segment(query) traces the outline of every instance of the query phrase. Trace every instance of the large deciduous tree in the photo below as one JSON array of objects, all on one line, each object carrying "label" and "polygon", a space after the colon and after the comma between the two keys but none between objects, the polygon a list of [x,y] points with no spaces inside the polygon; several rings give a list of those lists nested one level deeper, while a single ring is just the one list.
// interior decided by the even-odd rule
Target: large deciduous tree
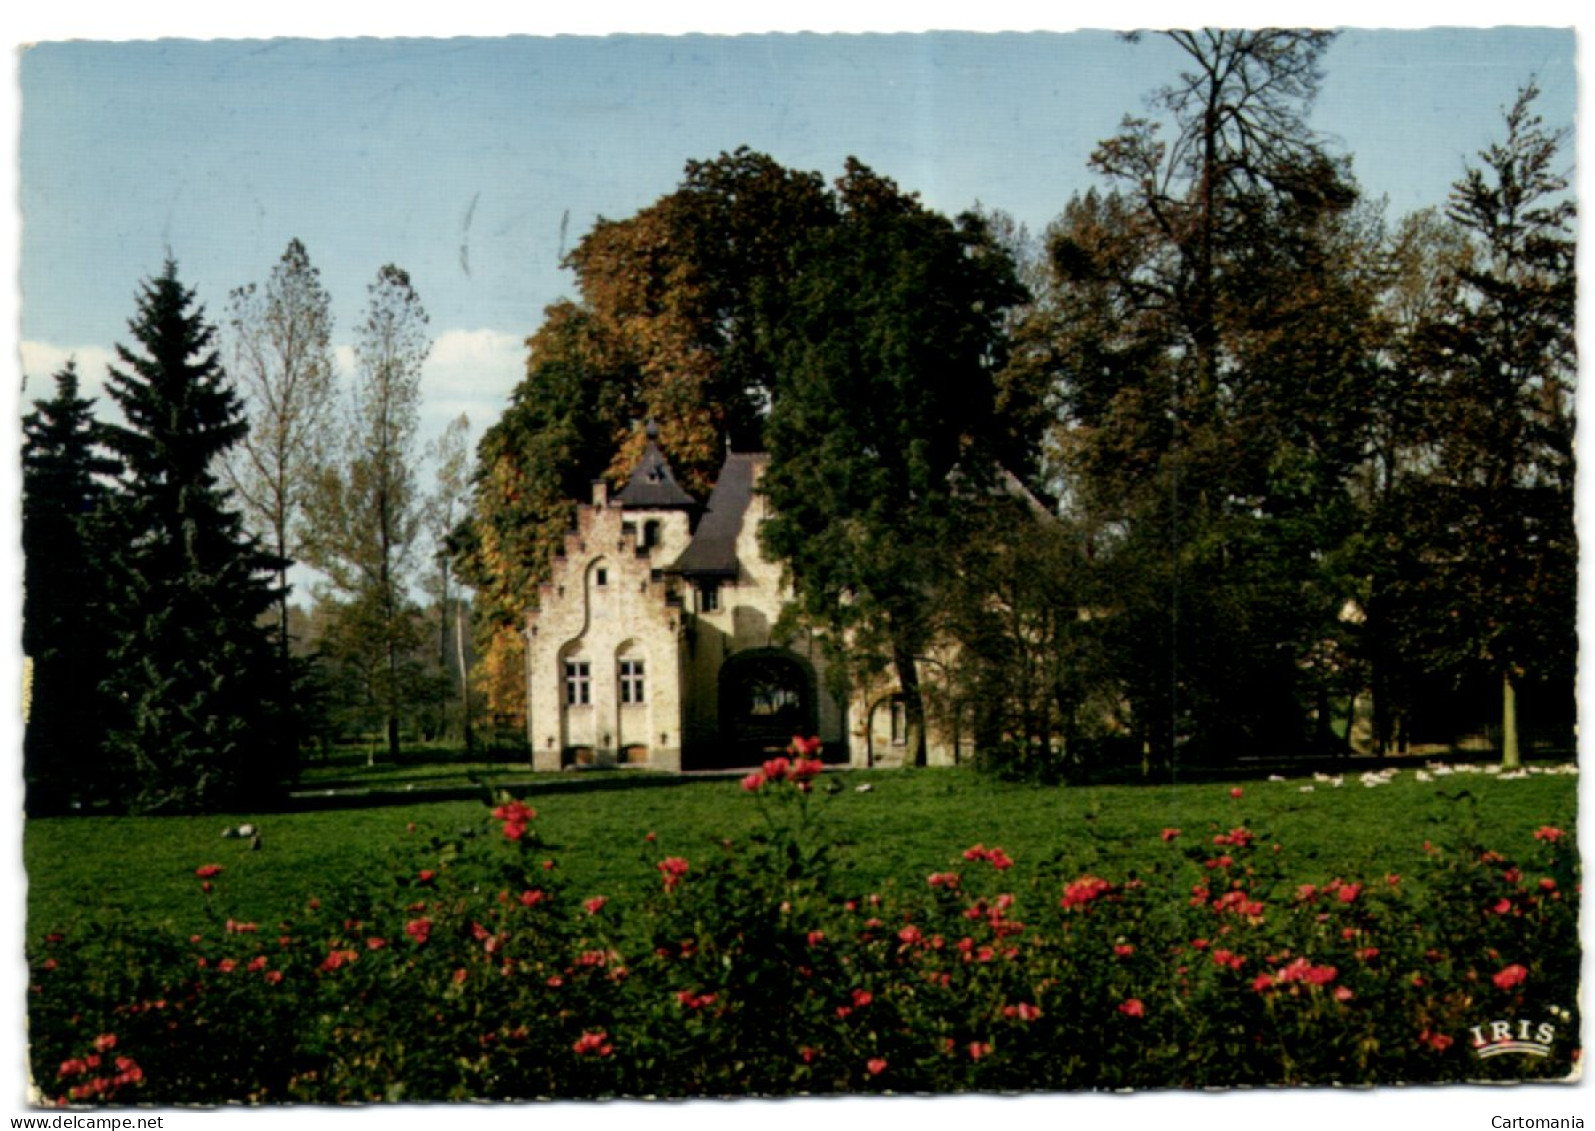
[{"label": "large deciduous tree", "polygon": [[117,346],[119,364],[109,369],[109,394],[121,408],[126,425],[107,425],[106,438],[127,473],[114,498],[115,539],[108,543],[107,564],[110,594],[106,604],[107,690],[114,706],[106,743],[126,805],[138,812],[191,811],[260,800],[262,790],[283,779],[294,753],[278,649],[262,618],[277,599],[270,580],[281,564],[246,533],[241,515],[218,479],[220,464],[246,431],[241,404],[215,353],[215,333],[169,259],[162,273],[144,284],[130,328],[137,347]]},{"label": "large deciduous tree", "polygon": [[475,588],[480,602],[485,690],[495,714],[519,714],[524,681],[519,677],[520,626],[574,507],[598,476],[622,482],[641,453],[643,418],[657,422],[659,441],[684,485],[707,494],[728,442],[755,447],[776,371],[759,327],[759,292],[787,277],[791,250],[814,230],[835,223],[835,204],[817,174],[796,172],[744,148],[709,161],[690,161],[678,188],[625,220],[600,219],[567,258],[580,295],[552,304],[528,345],[526,376],[501,420],[485,432],[479,445],[472,516],[458,535],[460,578]]},{"label": "large deciduous tree", "polygon": [[387,264],[368,289],[368,304],[355,343],[356,368],[341,450],[320,475],[310,511],[306,542],[306,558],[327,576],[359,630],[353,634],[368,655],[373,697],[381,704],[388,752],[394,758],[400,751],[400,719],[408,666],[404,659],[417,645],[417,614],[408,590],[415,568],[421,522],[421,499],[415,476],[421,372],[430,348],[427,315],[406,271]]},{"label": "large deciduous tree", "polygon": [[1138,729],[1157,762],[1171,763],[1176,748],[1217,758],[1244,746],[1299,747],[1308,713],[1325,718],[1327,687],[1311,675],[1310,656],[1332,630],[1342,598],[1324,570],[1325,555],[1348,533],[1347,479],[1361,458],[1370,380],[1368,321],[1374,290],[1360,255],[1366,243],[1346,167],[1327,153],[1305,123],[1330,33],[1270,30],[1167,33],[1185,55],[1187,70],[1150,100],[1161,121],[1132,117],[1091,158],[1112,189],[1075,198],[1050,235],[1054,285],[1035,327],[1020,328],[1022,356],[1054,366],[1064,423],[1056,442],[1076,498],[1113,537],[1113,617],[1105,639],[1135,709]]},{"label": "large deciduous tree", "polygon": [[1445,669],[1432,667],[1434,627],[1426,577],[1428,496],[1427,475],[1432,467],[1432,424],[1444,416],[1444,398],[1427,361],[1429,332],[1454,300],[1458,274],[1471,255],[1462,231],[1433,207],[1403,217],[1370,254],[1383,278],[1377,301],[1375,366],[1364,460],[1352,483],[1358,526],[1339,561],[1356,600],[1348,643],[1356,678],[1372,697],[1371,744],[1381,752],[1407,748],[1422,715],[1423,688],[1445,678]]},{"label": "large deciduous tree", "polygon": [[925,761],[924,709],[919,674],[921,660],[936,632],[939,583],[960,537],[960,491],[980,492],[991,480],[1001,448],[993,374],[1002,362],[1002,317],[1023,295],[1009,257],[972,214],[955,223],[929,210],[888,180],[852,160],[836,189],[842,221],[811,236],[797,253],[795,274],[784,287],[766,293],[770,337],[779,375],[766,431],[772,463],[761,484],[775,512],[761,529],[766,550],[790,565],[797,607],[805,621],[823,629],[856,669],[893,668],[907,708],[909,757],[918,765]]},{"label": "large deciduous tree", "polygon": [[99,687],[105,675],[104,508],[110,479],[120,466],[104,454],[102,426],[93,419],[93,401],[81,397],[75,361],[54,375],[55,396],[34,402],[34,411],[24,417],[22,532],[24,558],[23,650],[32,665],[31,692],[24,742],[25,805],[29,816],[43,816],[91,804],[110,783],[101,757],[106,711]]}]

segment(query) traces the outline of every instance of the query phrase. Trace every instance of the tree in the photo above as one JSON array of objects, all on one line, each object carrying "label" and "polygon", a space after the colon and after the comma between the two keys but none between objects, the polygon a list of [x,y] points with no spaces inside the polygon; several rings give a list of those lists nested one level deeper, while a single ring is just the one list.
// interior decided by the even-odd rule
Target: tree
[{"label": "tree", "polygon": [[301,241],[292,239],[262,290],[252,283],[231,292],[229,308],[231,371],[242,392],[249,429],[226,463],[230,482],[244,506],[245,517],[283,563],[279,576],[279,643],[286,657],[289,646],[287,567],[301,553],[297,528],[315,476],[323,464],[335,407],[336,377],[331,348],[332,320],[329,296]]},{"label": "tree", "polygon": [[428,318],[406,271],[387,264],[368,289],[368,307],[355,344],[356,371],[341,453],[319,476],[306,542],[307,559],[325,574],[359,620],[358,638],[374,658],[375,694],[383,707],[388,754],[396,758],[400,751],[400,717],[406,682],[403,658],[416,645],[416,611],[408,593],[420,529],[420,497],[415,484],[415,448],[422,367],[431,345],[426,333]]},{"label": "tree", "polygon": [[1055,447],[1069,472],[1069,491],[1113,542],[1111,618],[1104,643],[1136,708],[1137,727],[1156,761],[1217,756],[1240,745],[1297,748],[1306,716],[1326,717],[1325,690],[1306,663],[1333,625],[1342,600],[1323,564],[1349,530],[1346,482],[1361,458],[1371,373],[1368,328],[1373,289],[1360,255],[1366,241],[1345,164],[1329,156],[1305,124],[1330,32],[1169,32],[1191,67],[1151,99],[1167,123],[1131,118],[1091,158],[1115,189],[1077,197],[1051,233],[1049,251],[1055,282],[1038,322],[1017,332],[1025,360],[1053,366],[1064,421]]},{"label": "tree", "polygon": [[457,536],[459,577],[477,591],[483,692],[493,713],[512,716],[524,711],[520,629],[577,500],[585,498],[595,477],[623,482],[642,451],[641,419],[656,420],[660,441],[684,485],[706,495],[729,441],[756,447],[777,371],[761,326],[760,292],[780,285],[790,272],[791,251],[813,231],[836,222],[835,205],[818,174],[796,172],[745,148],[709,161],[688,162],[681,185],[627,220],[600,219],[565,261],[574,274],[580,297],[552,304],[528,345],[526,373],[502,419],[485,432],[479,445],[471,516]]},{"label": "tree", "polygon": [[971,720],[979,765],[1004,775],[1031,780],[1053,780],[1086,767],[1095,742],[1106,735],[1114,698],[1100,651],[1103,622],[1095,564],[1087,552],[1089,530],[1073,515],[1058,516],[1009,479],[1001,490],[967,501],[969,535],[952,551],[942,629],[958,646],[950,667],[957,717]]},{"label": "tree", "polygon": [[144,284],[130,329],[139,349],[117,346],[120,365],[109,370],[109,391],[128,423],[106,426],[106,440],[126,470],[113,502],[114,537],[109,540],[106,564],[110,589],[102,638],[107,641],[107,691],[115,709],[106,729],[114,783],[136,812],[193,811],[253,801],[288,774],[295,752],[278,651],[262,616],[278,599],[269,579],[282,565],[246,533],[241,515],[217,479],[218,466],[247,430],[239,400],[217,357],[214,332],[169,259],[162,273]]},{"label": "tree", "polygon": [[22,539],[24,556],[23,649],[32,664],[31,702],[24,738],[25,805],[29,816],[47,815],[90,802],[107,780],[100,758],[107,706],[99,698],[99,684],[106,674],[100,629],[106,601],[101,542],[108,481],[120,467],[103,453],[103,430],[93,417],[93,401],[81,398],[74,360],[54,376],[55,396],[34,402],[34,411],[24,417]]},{"label": "tree", "polygon": [[1376,361],[1365,459],[1353,479],[1352,496],[1358,512],[1356,533],[1348,540],[1341,562],[1356,602],[1348,643],[1352,662],[1372,698],[1372,738],[1378,750],[1407,749],[1423,686],[1446,674],[1431,668],[1434,620],[1426,609],[1426,528],[1429,505],[1425,479],[1434,459],[1431,423],[1443,415],[1444,398],[1426,359],[1429,331],[1453,301],[1459,273],[1471,255],[1462,231],[1434,207],[1404,217],[1369,256],[1382,276],[1376,315]]},{"label": "tree", "polygon": [[[743,147],[710,161],[689,161],[679,188],[625,221],[599,221],[568,259],[579,280],[590,324],[608,354],[606,371],[634,374],[634,417],[655,419],[661,442],[682,482],[691,490],[707,492],[729,439],[744,447],[758,446],[761,424],[777,376],[761,334],[760,291],[788,277],[792,249],[814,231],[836,223],[835,205],[818,174],[788,170],[772,159]],[[626,420],[607,477],[622,481],[639,457],[644,437]]]},{"label": "tree", "polygon": [[862,674],[891,666],[905,700],[910,755],[916,765],[925,760],[924,709],[918,666],[935,632],[938,580],[959,540],[960,491],[978,492],[990,481],[997,453],[994,371],[1001,365],[1002,313],[1023,298],[1009,259],[974,215],[950,223],[851,158],[837,191],[843,220],[803,244],[789,285],[767,293],[769,332],[780,375],[766,428],[771,464],[760,485],[774,510],[760,532],[767,551],[790,566],[797,610]]},{"label": "tree", "polygon": [[1573,395],[1576,375],[1574,203],[1568,194],[1570,176],[1559,165],[1568,132],[1548,130],[1533,108],[1538,89],[1530,82],[1505,115],[1506,139],[1485,149],[1453,189],[1447,215],[1468,234],[1474,258],[1458,272],[1459,286],[1431,335],[1429,363],[1437,376],[1438,412],[1431,420],[1435,460],[1427,491],[1430,580],[1449,611],[1437,660],[1483,668],[1500,687],[1502,763],[1513,768],[1520,758],[1516,705],[1518,685],[1532,676],[1569,689],[1575,653],[1576,541],[1573,520]]},{"label": "tree", "polygon": [[1174,313],[1190,341],[1193,407],[1199,415],[1212,407],[1221,375],[1220,334],[1225,276],[1224,253],[1247,218],[1241,203],[1275,197],[1323,204],[1351,199],[1341,172],[1316,143],[1304,120],[1322,77],[1318,59],[1334,40],[1335,32],[1298,29],[1172,31],[1163,34],[1183,51],[1191,68],[1151,96],[1151,105],[1169,114],[1175,135],[1167,145],[1157,140],[1158,126],[1150,120],[1126,117],[1120,135],[1103,143],[1092,156],[1092,164],[1111,177],[1133,185],[1150,221],[1174,253],[1181,303]]},{"label": "tree", "polygon": [[437,665],[440,676],[440,690],[446,699],[450,687],[457,688],[461,703],[462,732],[467,752],[474,748],[467,656],[468,644],[468,600],[453,590],[453,541],[457,527],[464,521],[469,503],[471,475],[468,417],[463,413],[447,425],[432,452],[437,468],[434,490],[426,503],[426,523],[433,542],[436,572],[431,575],[431,586],[438,613],[438,642]]}]

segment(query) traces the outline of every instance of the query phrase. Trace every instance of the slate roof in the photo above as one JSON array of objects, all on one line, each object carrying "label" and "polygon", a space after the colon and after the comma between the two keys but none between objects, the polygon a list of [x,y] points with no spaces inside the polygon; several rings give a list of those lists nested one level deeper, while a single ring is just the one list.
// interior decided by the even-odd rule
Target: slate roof
[{"label": "slate roof", "polygon": [[669,570],[690,577],[701,577],[734,579],[739,575],[740,565],[736,555],[736,544],[745,513],[753,499],[756,467],[769,458],[763,453],[744,453],[728,452],[709,499],[706,512],[700,520],[689,545]]},{"label": "slate roof", "polygon": [[647,443],[642,456],[627,483],[616,496],[615,501],[626,509],[680,509],[695,508],[699,505],[696,499],[682,488],[676,480],[668,462],[656,443],[657,431],[650,422]]}]

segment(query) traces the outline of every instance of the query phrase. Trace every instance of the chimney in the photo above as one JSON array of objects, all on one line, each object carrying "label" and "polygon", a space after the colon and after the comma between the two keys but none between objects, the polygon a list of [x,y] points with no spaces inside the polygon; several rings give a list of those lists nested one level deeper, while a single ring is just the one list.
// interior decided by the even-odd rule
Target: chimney
[{"label": "chimney", "polygon": [[608,486],[606,480],[600,478],[592,480],[592,506],[600,508],[606,507],[608,503]]}]

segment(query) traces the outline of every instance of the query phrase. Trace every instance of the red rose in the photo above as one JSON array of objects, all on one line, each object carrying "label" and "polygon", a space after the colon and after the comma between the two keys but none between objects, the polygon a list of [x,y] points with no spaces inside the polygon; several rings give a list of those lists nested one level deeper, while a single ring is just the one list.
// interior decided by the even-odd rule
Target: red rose
[{"label": "red rose", "polygon": [[1526,980],[1527,974],[1526,968],[1518,964],[1510,964],[1492,976],[1492,980],[1497,988],[1504,991],[1509,990],[1521,984]]}]

